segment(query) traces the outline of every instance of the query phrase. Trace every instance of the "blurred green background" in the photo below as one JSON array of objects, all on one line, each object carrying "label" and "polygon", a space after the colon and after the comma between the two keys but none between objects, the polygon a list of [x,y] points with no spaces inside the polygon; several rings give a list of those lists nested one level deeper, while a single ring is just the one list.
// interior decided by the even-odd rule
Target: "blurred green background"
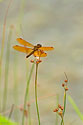
[{"label": "blurred green background", "polygon": [[[41,125],[55,125],[56,115],[53,111],[56,105],[56,99],[59,94],[60,104],[64,103],[63,102],[63,89],[61,85],[65,78],[64,71],[67,74],[69,81],[68,85],[69,89],[68,94],[70,94],[73,99],[78,106],[81,112],[83,113],[83,60],[82,56],[83,52],[83,0],[34,0],[12,0],[8,13],[6,25],[5,38],[5,42],[3,59],[2,64],[2,71],[0,89],[1,107],[3,107],[3,99],[5,75],[5,66],[7,62],[6,55],[7,54],[8,36],[10,31],[10,27],[12,24],[12,34],[10,42],[10,53],[9,64],[8,81],[7,102],[7,106],[5,112],[14,104],[18,106],[23,104],[24,97],[26,86],[27,75],[29,74],[31,67],[30,61],[33,57],[26,59],[26,55],[22,53],[15,51],[11,46],[18,44],[16,40],[17,37],[21,37],[35,45],[38,43],[42,44],[44,46],[52,46],[55,48],[53,51],[49,52],[47,57],[42,59],[42,63],[39,65],[38,78],[38,98],[42,97],[44,98],[39,100],[39,107],[41,119]],[[82,125],[83,123],[77,115],[73,109],[71,105],[67,99],[67,104],[65,118],[65,125]],[[34,70],[30,84],[29,96],[31,102],[31,120],[33,124],[37,124],[37,119],[35,106],[34,97],[34,88],[35,72],[35,68]],[[8,3],[9,5],[9,0],[0,0],[0,51],[1,49],[1,43],[2,39],[3,31],[4,18],[7,11]],[[21,118],[22,112],[15,108],[12,118],[15,121],[21,122]]]}]

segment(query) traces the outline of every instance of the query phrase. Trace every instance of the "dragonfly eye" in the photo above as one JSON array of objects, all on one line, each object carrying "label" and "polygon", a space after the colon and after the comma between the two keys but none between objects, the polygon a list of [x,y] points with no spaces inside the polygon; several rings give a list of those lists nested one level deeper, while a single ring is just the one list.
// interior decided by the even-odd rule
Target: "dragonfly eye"
[{"label": "dragonfly eye", "polygon": [[37,44],[38,49],[39,48],[43,46],[41,44]]}]

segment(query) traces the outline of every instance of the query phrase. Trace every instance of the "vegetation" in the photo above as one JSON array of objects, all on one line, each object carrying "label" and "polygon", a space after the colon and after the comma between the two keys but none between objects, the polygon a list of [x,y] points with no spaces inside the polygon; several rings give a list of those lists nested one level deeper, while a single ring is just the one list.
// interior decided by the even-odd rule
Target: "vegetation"
[{"label": "vegetation", "polygon": [[[37,124],[39,125],[44,122],[42,118],[41,117],[42,112],[40,107],[40,101],[41,101],[48,98],[49,97],[51,97],[51,93],[48,97],[43,96],[39,97],[38,94],[41,91],[39,87],[38,89],[39,82],[38,77],[39,72],[38,71],[41,63],[43,59],[41,61],[40,58],[44,56],[40,56],[41,55],[46,54],[44,51],[39,51],[40,54],[39,54],[39,58],[34,57],[34,60],[28,61],[27,60],[28,63],[25,62],[26,67],[28,67],[26,72],[27,76],[26,80],[22,85],[21,89],[19,89],[19,83],[21,87],[21,83],[20,83],[23,77],[26,77],[25,73],[21,75],[19,74],[20,70],[22,73],[22,67],[20,67],[18,62],[19,58],[19,53],[15,52],[11,55],[12,52],[10,51],[13,51],[13,45],[12,40],[16,40],[17,37],[20,37],[19,33],[20,35],[21,33],[24,37],[23,31],[22,22],[24,16],[25,0],[23,0],[21,1],[20,12],[18,18],[17,24],[15,25],[11,25],[11,23],[8,27],[8,36],[6,40],[6,27],[9,9],[12,7],[12,2],[14,1],[10,0],[8,4],[7,10],[6,10],[3,23],[3,28],[1,45],[0,54],[0,125],[24,125],[32,125]],[[66,108],[67,110],[67,98],[77,115],[83,123],[83,115],[78,107],[70,95],[67,94],[69,82],[69,80],[66,73],[65,72],[65,76],[66,78],[62,84],[63,90],[64,88],[63,104],[59,104],[59,99],[60,95],[55,93],[54,96],[55,98],[56,96],[56,104],[51,108],[55,107],[57,108],[52,109],[53,115],[54,116],[56,111],[55,121],[52,123],[55,123],[55,125],[67,125],[65,121],[65,117],[67,113]],[[39,120],[35,120],[36,118],[34,118],[32,113],[31,112],[32,108],[30,107],[32,106],[34,110],[34,103],[35,101],[35,107],[37,114],[35,113],[37,116],[37,119]],[[32,93],[31,88],[32,90],[30,83],[32,79],[33,82],[33,76],[35,80],[35,81],[33,85],[34,87],[34,94],[31,95],[29,94]],[[17,114],[21,114],[22,118],[21,119],[20,117],[21,121],[19,119],[19,115]],[[34,95],[36,99],[32,99],[31,96]],[[21,62],[22,61],[27,59],[21,58],[20,61],[21,59],[20,64]],[[20,98],[19,100],[18,96],[18,91],[20,94]],[[13,77],[13,85],[11,81],[11,80]],[[13,60],[12,63],[10,58],[10,57],[14,59],[11,59]],[[13,90],[11,90],[11,86],[13,86]],[[14,93],[12,98],[11,96],[12,94],[10,93]],[[3,0],[0,0],[0,2],[3,2]],[[45,77],[48,79],[49,75],[48,77]],[[24,85],[25,83],[26,82],[26,84],[27,85]],[[2,90],[1,88],[3,88],[3,92]],[[63,91],[62,89],[61,87],[61,91]],[[35,66],[36,68],[36,69],[34,68]],[[21,98],[21,97],[25,97],[23,98]],[[22,102],[21,103],[21,104],[18,103]],[[57,44],[56,47],[57,49]],[[41,73],[41,68],[40,71]],[[35,74],[34,72],[35,69]],[[20,82],[19,80],[20,78]],[[23,89],[23,93],[22,91]],[[60,116],[60,120],[59,118]]]}]

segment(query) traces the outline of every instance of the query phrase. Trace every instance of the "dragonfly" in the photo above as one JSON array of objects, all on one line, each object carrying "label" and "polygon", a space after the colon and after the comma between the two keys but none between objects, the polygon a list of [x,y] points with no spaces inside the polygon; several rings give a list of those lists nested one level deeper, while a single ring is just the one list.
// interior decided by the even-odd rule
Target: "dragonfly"
[{"label": "dragonfly", "polygon": [[[31,57],[29,56],[34,55],[34,57],[40,57],[38,58],[42,57],[46,57],[47,55],[48,54],[43,51],[50,51],[54,49],[53,47],[42,47],[42,45],[40,44],[34,45],[21,38],[17,38],[16,40],[17,40],[19,44],[24,45],[22,46],[16,45],[12,47],[16,50],[27,54],[26,58]],[[27,48],[27,46],[28,46],[28,47]]]}]

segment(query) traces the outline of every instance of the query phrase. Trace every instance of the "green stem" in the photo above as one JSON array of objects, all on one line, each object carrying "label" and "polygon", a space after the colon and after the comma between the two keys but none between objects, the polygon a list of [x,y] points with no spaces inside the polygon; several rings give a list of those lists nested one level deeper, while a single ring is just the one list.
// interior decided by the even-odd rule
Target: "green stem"
[{"label": "green stem", "polygon": [[[13,68],[14,82],[13,90],[14,92],[14,104],[16,104],[17,106],[18,102],[18,78],[17,80],[18,74],[18,65],[17,60],[18,62],[17,57],[17,56],[18,55],[14,54],[14,64]],[[19,116],[18,115],[18,111],[17,110],[13,111],[15,112],[15,120],[18,121]]]},{"label": "green stem", "polygon": [[36,69],[35,82],[35,95],[36,107],[38,119],[38,124],[40,125],[40,118],[38,106],[37,97],[37,76],[38,68],[38,64],[36,62]]},{"label": "green stem", "polygon": [[[56,99],[57,97],[56,102],[56,107],[58,107],[59,101],[59,95],[57,93]],[[55,125],[58,125],[58,113],[56,113],[56,118]]]},{"label": "green stem", "polygon": [[6,55],[5,68],[5,77],[4,86],[3,99],[3,104],[2,111],[5,111],[6,109],[7,104],[7,100],[8,88],[8,80],[9,70],[9,66],[10,52],[10,45],[12,34],[12,29],[10,28],[8,39],[7,48]]},{"label": "green stem", "polygon": [[63,114],[61,122],[61,125],[63,124],[64,125],[64,119],[63,118],[65,113],[66,107],[66,89],[64,92],[64,105]]},{"label": "green stem", "polygon": [[64,120],[62,115],[62,118],[61,125],[64,125]]},{"label": "green stem", "polygon": [[66,108],[66,91],[65,89],[64,96],[64,104],[63,115],[64,116]]},{"label": "green stem", "polygon": [[29,77],[27,83],[25,95],[24,102],[24,109],[22,119],[22,125],[24,125],[24,115],[25,117],[24,113],[25,109],[26,111],[27,99],[29,91],[29,86],[32,74],[34,68],[34,64],[33,63],[30,74],[29,73]]},{"label": "green stem", "polygon": [[31,115],[30,110],[30,106],[28,106],[28,124],[31,125]]}]

